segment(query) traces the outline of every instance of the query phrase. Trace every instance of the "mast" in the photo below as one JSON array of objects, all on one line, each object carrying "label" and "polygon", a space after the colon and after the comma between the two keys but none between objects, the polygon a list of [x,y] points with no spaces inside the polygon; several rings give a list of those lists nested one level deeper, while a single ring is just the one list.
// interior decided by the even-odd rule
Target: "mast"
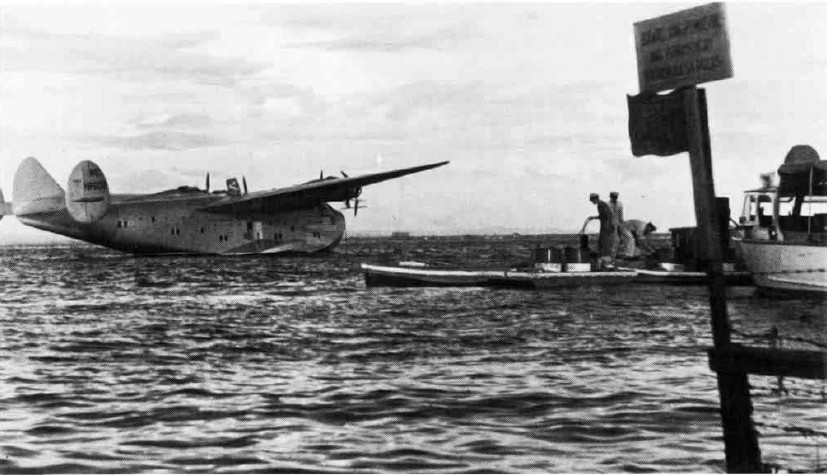
[{"label": "mast", "polygon": [[[808,216],[808,234],[807,241],[811,243],[813,239],[812,232],[812,221],[813,217],[812,210],[812,202],[814,194],[813,186],[814,174],[815,165],[811,165],[809,172],[809,182],[808,186],[809,190],[808,196],[810,197],[810,202],[809,206],[810,208],[810,212]],[[802,206],[803,208],[803,201]]]}]

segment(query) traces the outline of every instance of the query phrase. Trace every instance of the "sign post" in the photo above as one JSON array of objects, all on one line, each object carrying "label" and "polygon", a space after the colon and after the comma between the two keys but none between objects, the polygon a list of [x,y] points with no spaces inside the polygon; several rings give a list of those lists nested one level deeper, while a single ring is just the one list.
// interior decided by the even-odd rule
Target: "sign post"
[{"label": "sign post", "polygon": [[[727,231],[720,228],[716,213],[714,184],[711,165],[711,150],[706,115],[706,104],[704,98],[694,86],[683,90],[684,105],[687,113],[687,128],[689,143],[690,164],[693,178],[693,190],[698,231],[696,235],[701,241],[698,249],[707,250],[708,279],[713,345],[716,350],[731,346],[731,328],[727,312],[725,279],[722,269],[721,233]],[[716,372],[724,439],[727,473],[757,473],[763,471],[757,436],[752,419],[753,408],[746,371],[733,373]]]},{"label": "sign post", "polygon": [[[696,84],[733,77],[725,13],[722,3],[713,3],[640,22],[634,24],[640,89],[644,100],[659,91],[677,88],[685,124],[676,124],[670,132],[653,135],[646,130],[639,133],[634,129],[630,97],[630,136],[633,150],[665,156],[685,151],[689,151],[697,229],[698,248],[706,255],[699,256],[707,265],[712,334],[715,351],[731,347],[729,318],[727,314],[725,282],[722,267],[721,230],[719,224],[711,162],[711,148],[708,127],[705,92],[696,88]],[[727,471],[731,473],[762,472],[760,452],[752,418],[752,407],[746,371],[732,373],[716,372],[720,401]],[[647,137],[648,141],[635,143],[636,137]],[[661,117],[660,121],[670,122],[669,117]],[[685,126],[685,136],[679,129]]]}]

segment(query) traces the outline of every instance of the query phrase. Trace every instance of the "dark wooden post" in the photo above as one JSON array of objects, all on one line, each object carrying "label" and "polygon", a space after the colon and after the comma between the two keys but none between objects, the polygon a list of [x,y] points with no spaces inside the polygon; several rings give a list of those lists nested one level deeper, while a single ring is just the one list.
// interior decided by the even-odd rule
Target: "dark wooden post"
[{"label": "dark wooden post", "polygon": [[720,239],[722,251],[722,261],[727,262],[733,259],[731,250],[730,233],[728,232],[731,213],[729,198],[723,197],[716,197],[716,210],[718,222],[718,226],[720,231]]},{"label": "dark wooden post", "polygon": [[[706,112],[705,92],[692,85],[682,91],[687,126],[697,228],[696,238],[699,243],[700,257],[707,265],[710,298],[711,322],[714,348],[718,350],[730,346],[730,325],[727,313],[725,282],[722,267],[721,231],[718,221],[711,161],[711,150]],[[732,374],[717,372],[727,471],[731,473],[753,473],[762,471],[760,452],[756,433],[751,416],[753,410],[749,390],[747,374],[743,372]]]}]

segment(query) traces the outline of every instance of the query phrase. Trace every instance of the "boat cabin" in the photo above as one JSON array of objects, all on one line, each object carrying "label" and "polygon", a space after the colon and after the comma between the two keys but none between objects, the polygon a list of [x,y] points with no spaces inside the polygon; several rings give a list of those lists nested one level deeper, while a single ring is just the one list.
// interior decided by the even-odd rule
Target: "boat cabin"
[{"label": "boat cabin", "polygon": [[827,244],[827,161],[819,159],[814,149],[804,144],[793,147],[778,170],[779,184],[774,186],[769,175],[761,175],[765,182],[763,187],[745,192],[741,216],[738,225],[744,239],[777,241],[801,243]]}]

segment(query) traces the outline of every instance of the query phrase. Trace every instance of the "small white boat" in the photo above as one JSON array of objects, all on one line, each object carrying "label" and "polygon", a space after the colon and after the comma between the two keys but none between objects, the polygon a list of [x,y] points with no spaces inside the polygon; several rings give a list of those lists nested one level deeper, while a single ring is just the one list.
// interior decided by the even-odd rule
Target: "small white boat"
[{"label": "small white boat", "polygon": [[637,275],[637,271],[587,272],[547,272],[514,270],[506,271],[484,270],[477,271],[379,266],[367,264],[362,264],[366,285],[370,287],[488,287],[537,289],[621,284],[632,282]]},{"label": "small white boat", "polygon": [[739,226],[741,236],[733,240],[742,260],[751,273],[756,286],[767,293],[802,293],[827,296],[827,161],[820,160],[814,148],[804,145],[797,145],[792,148],[779,168],[779,185],[774,187],[770,175],[764,175],[764,186],[758,189],[746,191]]}]

